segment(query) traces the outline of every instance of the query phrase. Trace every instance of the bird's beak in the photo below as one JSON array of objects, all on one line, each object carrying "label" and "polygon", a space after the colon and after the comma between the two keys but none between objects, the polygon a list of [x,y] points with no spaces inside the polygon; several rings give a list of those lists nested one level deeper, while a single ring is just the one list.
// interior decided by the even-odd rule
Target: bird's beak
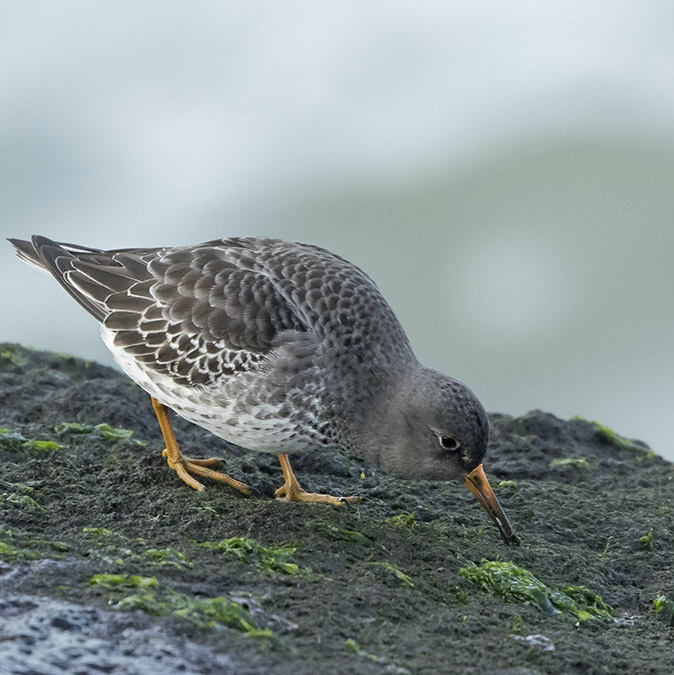
[{"label": "bird's beak", "polygon": [[482,464],[481,464],[465,476],[465,484],[494,522],[498,529],[505,543],[518,545],[521,542],[513,532],[510,524],[496,497],[493,492],[484,472]]}]

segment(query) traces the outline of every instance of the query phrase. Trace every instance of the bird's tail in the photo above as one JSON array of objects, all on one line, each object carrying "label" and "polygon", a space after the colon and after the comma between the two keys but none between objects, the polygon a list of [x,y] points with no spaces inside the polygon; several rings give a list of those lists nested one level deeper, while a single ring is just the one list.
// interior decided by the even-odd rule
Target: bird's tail
[{"label": "bird's tail", "polygon": [[17,257],[31,266],[55,278],[68,293],[89,312],[101,321],[103,317],[100,307],[72,286],[68,281],[67,273],[73,269],[73,263],[80,254],[100,253],[100,250],[87,247],[54,241],[44,236],[34,235],[30,241],[10,238],[8,240],[15,248]]}]

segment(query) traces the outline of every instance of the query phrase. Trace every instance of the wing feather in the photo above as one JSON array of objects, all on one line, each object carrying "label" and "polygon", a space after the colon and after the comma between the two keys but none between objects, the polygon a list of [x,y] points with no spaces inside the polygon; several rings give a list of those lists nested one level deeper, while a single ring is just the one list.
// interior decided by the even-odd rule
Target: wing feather
[{"label": "wing feather", "polygon": [[[342,311],[349,303],[358,302],[377,311],[377,291],[371,279],[338,257],[316,247],[264,239],[222,239],[192,247],[102,250],[55,242],[37,235],[31,242],[11,240],[23,260],[50,273],[88,311],[113,333],[113,346],[127,352],[148,368],[171,377],[179,383],[196,386],[211,383],[215,378],[256,368],[271,354],[281,340],[293,332],[312,332],[318,336],[337,331],[350,331],[349,318],[358,314]],[[374,322],[373,340],[395,334],[397,327],[394,319],[384,314]]]}]

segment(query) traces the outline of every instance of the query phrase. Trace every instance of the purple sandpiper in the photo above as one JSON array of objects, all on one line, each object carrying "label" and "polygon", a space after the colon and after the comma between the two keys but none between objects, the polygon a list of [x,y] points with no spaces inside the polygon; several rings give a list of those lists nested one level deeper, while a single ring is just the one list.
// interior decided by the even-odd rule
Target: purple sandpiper
[{"label": "purple sandpiper", "polygon": [[166,445],[163,454],[182,480],[197,491],[205,488],[194,476],[223,481],[245,494],[252,492],[245,484],[215,469],[220,459],[189,459],[182,456],[172,430],[167,409],[248,450],[278,454],[285,481],[275,494],[285,501],[325,502],[338,505],[357,499],[304,492],[292,471],[287,454],[341,450],[370,461],[387,471],[411,478],[434,480],[462,479],[510,544],[518,541],[484,474],[482,463],[487,447],[489,428],[486,411],[470,389],[455,379],[420,365],[397,318],[373,282],[362,270],[333,253],[315,246],[265,238],[225,238],[193,246],[138,249],[100,250],[34,236],[30,242],[10,238],[21,259],[52,275],[72,297],[100,322],[103,340],[124,372],[150,394]]}]

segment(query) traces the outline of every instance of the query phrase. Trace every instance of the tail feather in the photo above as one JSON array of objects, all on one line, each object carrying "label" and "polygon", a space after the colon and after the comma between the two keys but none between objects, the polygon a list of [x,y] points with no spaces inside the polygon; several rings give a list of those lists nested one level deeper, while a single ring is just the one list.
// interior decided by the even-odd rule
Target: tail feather
[{"label": "tail feather", "polygon": [[8,239],[14,245],[18,257],[28,264],[54,277],[61,285],[79,304],[100,321],[104,320],[106,313],[101,305],[80,292],[68,282],[68,274],[72,270],[78,254],[100,253],[100,250],[81,246],[55,242],[46,237],[35,235],[30,242],[17,239]]},{"label": "tail feather", "polygon": [[106,303],[112,296],[123,295],[137,298],[136,303],[130,302],[128,309],[142,312],[152,300],[147,283],[155,281],[148,269],[148,261],[145,257],[152,258],[157,249],[124,249],[108,251],[54,241],[44,236],[34,235],[31,241],[9,239],[21,260],[54,277],[74,299],[99,321],[104,322],[113,310]]},{"label": "tail feather", "polygon": [[51,274],[45,266],[33,246],[32,242],[13,238],[8,238],[8,241],[14,246],[17,257],[24,262],[44,273]]}]

